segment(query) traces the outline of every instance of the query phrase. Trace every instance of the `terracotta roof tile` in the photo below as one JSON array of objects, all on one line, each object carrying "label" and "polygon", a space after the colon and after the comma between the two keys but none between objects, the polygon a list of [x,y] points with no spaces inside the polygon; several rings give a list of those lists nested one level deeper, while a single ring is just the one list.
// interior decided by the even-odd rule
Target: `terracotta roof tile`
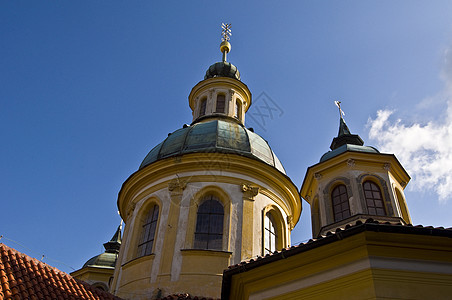
[{"label": "terracotta roof tile", "polygon": [[0,300],[7,299],[34,299],[38,300],[47,299],[65,299],[116,300],[121,299],[107,292],[99,290],[84,282],[80,281],[61,271],[26,255],[19,252],[12,248],[0,243]]}]

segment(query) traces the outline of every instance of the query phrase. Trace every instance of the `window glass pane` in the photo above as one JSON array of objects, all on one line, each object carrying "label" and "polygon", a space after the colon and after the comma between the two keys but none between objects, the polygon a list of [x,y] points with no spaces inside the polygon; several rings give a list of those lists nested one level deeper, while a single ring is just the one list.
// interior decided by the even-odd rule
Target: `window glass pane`
[{"label": "window glass pane", "polygon": [[272,214],[271,216],[271,213],[267,213],[264,218],[264,254],[274,252],[276,249],[277,240],[276,229]]},{"label": "window glass pane", "polygon": [[199,233],[195,234],[195,242],[194,247],[200,249],[207,249],[208,235],[209,234],[197,234]]},{"label": "window glass pane", "polygon": [[379,186],[373,182],[369,181],[367,181],[363,184],[365,195],[366,201],[368,208],[369,214],[382,215],[386,215],[385,209],[381,192]]},{"label": "window glass pane", "polygon": [[197,222],[196,226],[194,247],[200,249],[213,249],[222,250],[223,225],[224,215],[224,210],[222,204],[218,200],[218,199],[212,196],[207,196],[198,209],[197,216]]},{"label": "window glass pane", "polygon": [[213,249],[220,250],[222,249],[222,235],[212,235],[209,239],[209,249]]},{"label": "window glass pane", "polygon": [[141,230],[139,243],[137,252],[138,256],[148,255],[152,253],[153,241],[154,241],[157,224],[158,215],[159,207],[155,204],[148,212],[146,216],[143,224]]},{"label": "window glass pane", "polygon": [[200,114],[198,115],[202,116],[205,115],[206,109],[207,99],[203,99],[201,100],[200,109]]},{"label": "window glass pane", "polygon": [[225,109],[225,95],[220,95],[222,94],[218,95],[217,94],[216,108],[216,112],[219,113],[224,113]]},{"label": "window glass pane", "polygon": [[341,185],[336,186],[333,190],[331,194],[333,206],[334,221],[336,222],[344,219],[345,217],[350,216],[350,208],[348,198],[347,190],[345,185],[341,184]]}]

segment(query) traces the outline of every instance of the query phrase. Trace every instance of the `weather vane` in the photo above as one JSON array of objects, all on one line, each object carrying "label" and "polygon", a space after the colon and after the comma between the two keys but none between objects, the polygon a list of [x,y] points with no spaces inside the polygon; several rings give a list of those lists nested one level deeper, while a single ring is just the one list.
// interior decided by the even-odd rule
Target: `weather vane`
[{"label": "weather vane", "polygon": [[341,108],[341,101],[334,101],[335,105],[337,106],[339,110],[340,118],[344,118],[342,117],[345,116],[345,114]]},{"label": "weather vane", "polygon": [[224,23],[223,22],[221,26],[222,28],[222,34],[221,32],[222,37],[222,41],[220,45],[220,50],[223,54],[223,62],[226,62],[226,55],[231,49],[231,45],[229,42],[231,34],[232,36],[231,29],[231,24]]},{"label": "weather vane", "polygon": [[230,39],[231,34],[232,36],[231,30],[231,26],[230,22],[229,24],[222,23],[221,28],[222,26],[222,41],[229,41]]}]

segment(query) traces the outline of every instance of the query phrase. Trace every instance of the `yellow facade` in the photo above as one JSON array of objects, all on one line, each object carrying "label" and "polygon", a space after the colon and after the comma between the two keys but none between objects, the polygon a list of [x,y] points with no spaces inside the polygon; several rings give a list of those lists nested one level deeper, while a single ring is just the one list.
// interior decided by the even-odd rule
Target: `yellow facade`
[{"label": "yellow facade", "polygon": [[[286,257],[276,259],[272,262],[254,267],[251,263],[243,268],[249,271],[232,275],[227,299],[449,299],[452,291],[452,255],[452,241],[449,237],[428,235],[428,228],[422,233],[391,233],[384,229],[378,230],[384,224],[373,224],[374,229],[365,229],[366,224],[362,224],[360,232],[341,237],[334,235],[285,251]],[[255,265],[261,263],[256,260]]]},{"label": "yellow facade", "polygon": [[[168,139],[175,137],[176,143],[164,141],[158,153],[174,148],[167,158],[145,160],[139,170],[130,176],[123,185],[118,197],[118,208],[125,225],[123,243],[116,268],[111,291],[123,298],[144,299],[177,293],[186,293],[208,297],[219,297],[221,292],[222,273],[229,265],[264,254],[267,250],[264,246],[264,218],[273,219],[276,239],[271,246],[273,250],[279,250],[290,245],[290,233],[301,215],[301,199],[296,187],[286,175],[282,166],[266,142],[258,135],[244,127],[245,113],[251,105],[251,94],[246,85],[234,77],[221,76],[204,79],[193,88],[189,96],[189,105],[193,112],[193,124],[173,133]],[[209,197],[221,205],[221,243],[213,249],[196,244],[200,208]],[[208,128],[213,124],[218,127],[215,147],[174,155],[174,151],[182,151],[211,138],[211,134],[193,136],[189,135],[197,128]],[[147,224],[152,224],[152,249],[147,248],[151,243],[143,243],[143,234],[148,235]],[[158,210],[158,215],[149,218],[150,210]],[[226,142],[226,147],[216,146]],[[177,137],[186,134],[183,139]]]},{"label": "yellow facade", "polygon": [[[311,212],[313,236],[317,237],[350,221],[364,220],[370,217],[386,221],[390,221],[397,217],[406,224],[412,224],[403,191],[410,179],[408,175],[394,155],[379,153],[368,153],[348,151],[337,156],[317,164],[308,168],[300,193],[303,198],[311,205]],[[339,184],[345,184],[348,189],[351,214],[357,217],[337,223],[333,220],[331,202],[331,191]],[[370,214],[366,211],[366,206],[361,184],[367,180],[372,181],[381,189],[387,216],[377,216]]]},{"label": "yellow facade", "polygon": [[[119,193],[117,203],[120,214],[125,223],[124,235],[110,289],[115,295],[127,299],[157,299],[171,294],[188,293],[195,296],[230,299],[447,299],[452,293],[452,242],[450,230],[411,227],[411,220],[403,191],[410,178],[394,155],[379,153],[377,149],[366,146],[359,136],[351,134],[342,117],[338,136],[319,163],[308,168],[300,193],[287,175],[282,165],[265,140],[245,126],[245,114],[252,103],[252,94],[240,78],[237,68],[226,61],[226,54],[231,49],[227,40],[222,43],[223,61],[210,66],[204,79],[194,86],[187,99],[193,115],[192,123],[175,131],[149,152],[138,170],[125,181]],[[301,196],[310,204],[314,240],[291,248],[290,234],[302,214]],[[88,270],[77,274],[85,281],[103,275]]]}]

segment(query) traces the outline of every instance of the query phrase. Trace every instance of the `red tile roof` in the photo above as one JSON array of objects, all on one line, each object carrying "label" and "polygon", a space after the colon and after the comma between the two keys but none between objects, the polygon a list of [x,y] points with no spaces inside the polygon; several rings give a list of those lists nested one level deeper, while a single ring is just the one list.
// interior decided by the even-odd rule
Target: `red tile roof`
[{"label": "red tile roof", "polygon": [[0,300],[7,299],[34,299],[38,300],[45,299],[89,299],[104,300],[102,299],[114,300],[121,299],[109,293],[93,287],[85,282],[75,279],[69,275],[38,260],[30,257],[12,248],[0,243]]}]

